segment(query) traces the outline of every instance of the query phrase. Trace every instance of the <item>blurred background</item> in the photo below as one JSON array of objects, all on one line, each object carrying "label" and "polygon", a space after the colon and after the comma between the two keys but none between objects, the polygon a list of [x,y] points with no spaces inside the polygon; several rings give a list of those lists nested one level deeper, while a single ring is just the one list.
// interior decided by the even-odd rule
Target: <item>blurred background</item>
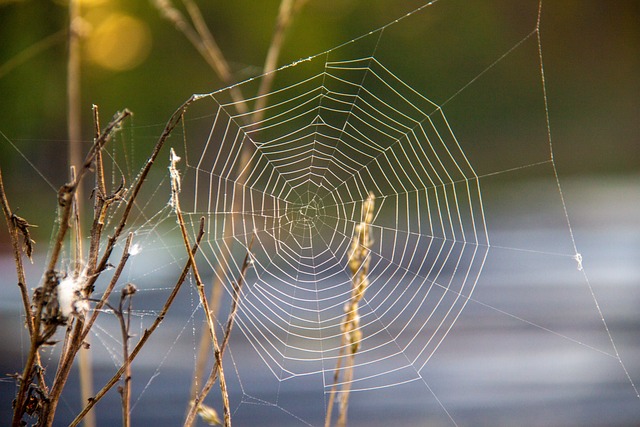
[{"label": "blurred background", "polygon": [[[535,34],[504,61],[482,74],[492,63],[535,29],[538,2],[442,0],[385,31],[376,56],[400,78],[444,108],[479,175],[499,174],[486,180],[487,223],[494,248],[474,295],[482,304],[468,304],[455,328],[427,366],[426,377],[430,387],[458,425],[633,426],[640,424],[640,402],[617,359],[598,352],[614,353],[593,299],[594,295],[633,382],[640,383],[640,143],[640,1],[543,1],[541,31],[554,156],[572,228],[567,227],[550,166],[504,174],[507,169],[549,160]],[[0,0],[0,165],[9,200],[19,215],[40,226],[32,231],[42,258],[50,239],[56,205],[55,191],[68,176],[67,86],[69,9],[67,1]],[[130,153],[142,162],[168,117],[193,93],[207,93],[226,86],[182,33],[163,17],[152,1],[82,0],[76,30],[79,35],[79,77],[82,144],[86,153],[93,136],[91,104],[99,105],[103,126],[115,111],[127,108],[135,113],[122,138],[134,146]],[[306,1],[290,23],[278,62],[280,66],[331,49],[380,27],[422,5],[423,1],[355,0]],[[198,2],[203,15],[231,69],[231,83],[261,74],[278,15],[279,1]],[[424,385],[357,395],[352,401],[355,425],[454,425]],[[19,304],[8,237],[4,225],[0,229],[0,313],[2,342],[11,343],[0,357],[3,374],[18,371],[25,349],[25,335],[21,333]],[[174,426],[180,420],[184,405],[170,412],[166,402],[189,388],[187,379],[182,390],[147,395],[149,409],[138,408],[134,420]],[[298,384],[279,408],[288,408],[312,425],[321,424],[322,395],[306,393],[305,384]],[[586,281],[571,259],[540,256],[535,252],[571,254],[571,232],[585,261]],[[305,425],[277,410],[258,418],[262,425]],[[10,380],[1,382],[0,418],[7,415],[14,389]],[[106,425],[119,420],[117,398],[114,408],[102,407],[99,419]],[[167,371],[166,384],[179,384],[190,366]],[[239,412],[239,425],[255,425],[247,404]],[[351,54],[357,58],[371,54],[371,48],[354,43]],[[40,279],[37,261],[30,271],[32,287]],[[532,252],[500,251],[499,246],[524,249]],[[310,401],[315,411],[295,411]],[[236,392],[235,401],[246,399],[246,392]],[[254,382],[269,381],[258,374],[253,375]],[[71,394],[68,407],[78,407]]]}]

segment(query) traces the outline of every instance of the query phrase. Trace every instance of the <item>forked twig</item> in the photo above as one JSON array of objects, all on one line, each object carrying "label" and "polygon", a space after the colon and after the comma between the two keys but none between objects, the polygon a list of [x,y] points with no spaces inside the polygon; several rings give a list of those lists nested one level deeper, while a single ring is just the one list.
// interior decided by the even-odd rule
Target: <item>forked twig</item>
[{"label": "forked twig", "polygon": [[[44,275],[43,283],[39,289],[39,296],[34,298],[35,309],[26,308],[25,312],[32,320],[32,328],[30,348],[21,378],[20,386],[16,398],[12,423],[13,426],[19,426],[24,412],[32,375],[36,368],[36,363],[39,359],[39,348],[46,343],[55,332],[57,327],[56,323],[45,324],[45,330],[41,332],[45,307],[49,310],[48,304],[54,296],[54,291],[58,283],[58,275],[55,270],[65,238],[69,229],[74,197],[77,189],[83,178],[90,169],[97,153],[102,150],[112,134],[131,113],[127,109],[114,117],[94,143],[86,157],[82,166],[70,183],[63,185],[58,192],[58,201],[62,208],[59,220],[59,228],[53,243],[50,257]],[[55,374],[59,381],[54,380],[51,392],[44,402],[43,415],[44,420],[39,420],[46,425],[51,425],[59,393],[69,373],[59,371]],[[79,338],[81,318],[77,318],[71,339],[74,345],[81,345],[74,341]],[[61,359],[60,366],[65,367],[69,365]]]},{"label": "forked twig", "polygon": [[113,233],[109,238],[103,255],[95,269],[95,273],[89,277],[87,286],[91,287],[97,279],[99,273],[106,268],[111,254],[119,237],[126,225],[130,212],[150,170],[166,141],[180,121],[189,106],[197,97],[193,95],[180,106],[181,107],[176,110],[167,123],[161,135],[145,165],[141,171],[126,202],[126,205],[120,220]]},{"label": "forked twig", "polygon": [[[189,258],[174,286],[163,307],[150,327],[146,329],[129,356],[128,363],[132,363],[147,341],[164,319],[169,309],[173,303],[181,287],[185,280],[191,266],[191,258]],[[103,387],[87,404],[83,409],[69,425],[69,427],[75,427],[81,422],[83,418],[95,405],[119,380],[126,370],[124,363],[107,383]],[[198,249],[201,241],[204,235],[204,216],[200,220],[199,232],[196,237],[196,241],[191,249],[190,253],[194,255]]]},{"label": "forked twig", "polygon": [[[129,358],[129,341],[131,337],[129,334],[132,304],[132,298],[137,290],[133,284],[127,283],[122,290],[117,309],[108,303],[105,303],[113,312],[118,319],[120,325],[122,340],[123,351],[124,385],[118,389],[121,394],[122,407],[123,427],[130,427],[130,393],[131,371],[131,362]],[[125,301],[128,306],[125,311]]]}]

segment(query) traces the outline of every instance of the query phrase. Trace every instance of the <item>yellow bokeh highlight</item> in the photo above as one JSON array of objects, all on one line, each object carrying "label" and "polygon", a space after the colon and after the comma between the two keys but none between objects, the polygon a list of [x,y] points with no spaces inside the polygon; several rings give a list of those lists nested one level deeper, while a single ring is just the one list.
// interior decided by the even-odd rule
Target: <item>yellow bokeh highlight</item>
[{"label": "yellow bokeh highlight", "polygon": [[114,12],[108,15],[92,29],[86,41],[87,57],[96,64],[104,68],[116,71],[123,71],[132,69],[141,64],[148,56],[151,45],[151,33],[146,23],[129,15]]},{"label": "yellow bokeh highlight", "polygon": [[104,4],[108,2],[110,0],[77,0],[82,7],[86,7],[99,6]]}]

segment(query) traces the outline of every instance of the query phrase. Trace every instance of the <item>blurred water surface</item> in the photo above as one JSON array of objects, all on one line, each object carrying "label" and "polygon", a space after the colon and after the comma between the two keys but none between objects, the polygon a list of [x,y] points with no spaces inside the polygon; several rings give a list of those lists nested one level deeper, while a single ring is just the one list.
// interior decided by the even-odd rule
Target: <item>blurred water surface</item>
[{"label": "blurred water surface", "polygon": [[[587,280],[564,248],[570,228],[547,221],[531,221],[557,209],[557,192],[535,192],[540,183],[503,185],[484,194],[492,246],[474,295],[454,327],[422,371],[424,381],[352,394],[349,426],[630,426],[640,425],[640,402],[617,357],[618,353],[634,383],[640,382],[640,262],[640,178],[634,177],[594,177],[566,180],[563,188],[578,250],[582,256]],[[194,294],[185,288],[164,323],[133,366],[133,425],[180,426],[186,405],[194,357],[195,338],[188,318],[194,310]],[[319,374],[278,381],[237,329],[225,363],[235,426],[322,425],[326,402]],[[0,315],[3,326],[0,339],[4,344],[0,364],[3,373],[18,372],[26,354],[27,336],[21,324],[18,294],[12,274],[12,262],[6,255],[1,258]],[[102,331],[93,340],[96,385],[113,375],[118,343]],[[121,421],[118,393],[114,390],[97,408],[99,425],[118,425]],[[65,425],[79,409],[76,377],[69,382],[55,425]],[[12,378],[0,382],[0,418],[7,419],[15,388]],[[152,292],[143,296],[151,307],[163,299]],[[536,211],[516,200],[524,194]],[[31,283],[37,283],[38,271],[31,267]],[[219,400],[215,388],[210,397],[215,406]],[[106,318],[102,326],[106,331],[113,319]],[[139,283],[140,288],[153,287],[158,283]],[[45,357],[44,362],[53,371],[53,361]],[[612,348],[609,332],[617,348]],[[604,327],[599,310],[609,329]]]}]

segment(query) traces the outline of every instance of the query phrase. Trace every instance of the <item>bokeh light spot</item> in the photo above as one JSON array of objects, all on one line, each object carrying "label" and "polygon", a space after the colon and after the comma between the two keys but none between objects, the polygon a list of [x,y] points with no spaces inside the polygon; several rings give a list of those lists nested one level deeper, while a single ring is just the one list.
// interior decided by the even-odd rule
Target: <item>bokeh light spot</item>
[{"label": "bokeh light spot", "polygon": [[94,29],[89,36],[86,44],[88,57],[96,64],[104,68],[116,71],[122,71],[132,69],[141,64],[148,56],[151,45],[151,35],[148,26],[142,21],[126,14],[112,13],[98,25]]}]

